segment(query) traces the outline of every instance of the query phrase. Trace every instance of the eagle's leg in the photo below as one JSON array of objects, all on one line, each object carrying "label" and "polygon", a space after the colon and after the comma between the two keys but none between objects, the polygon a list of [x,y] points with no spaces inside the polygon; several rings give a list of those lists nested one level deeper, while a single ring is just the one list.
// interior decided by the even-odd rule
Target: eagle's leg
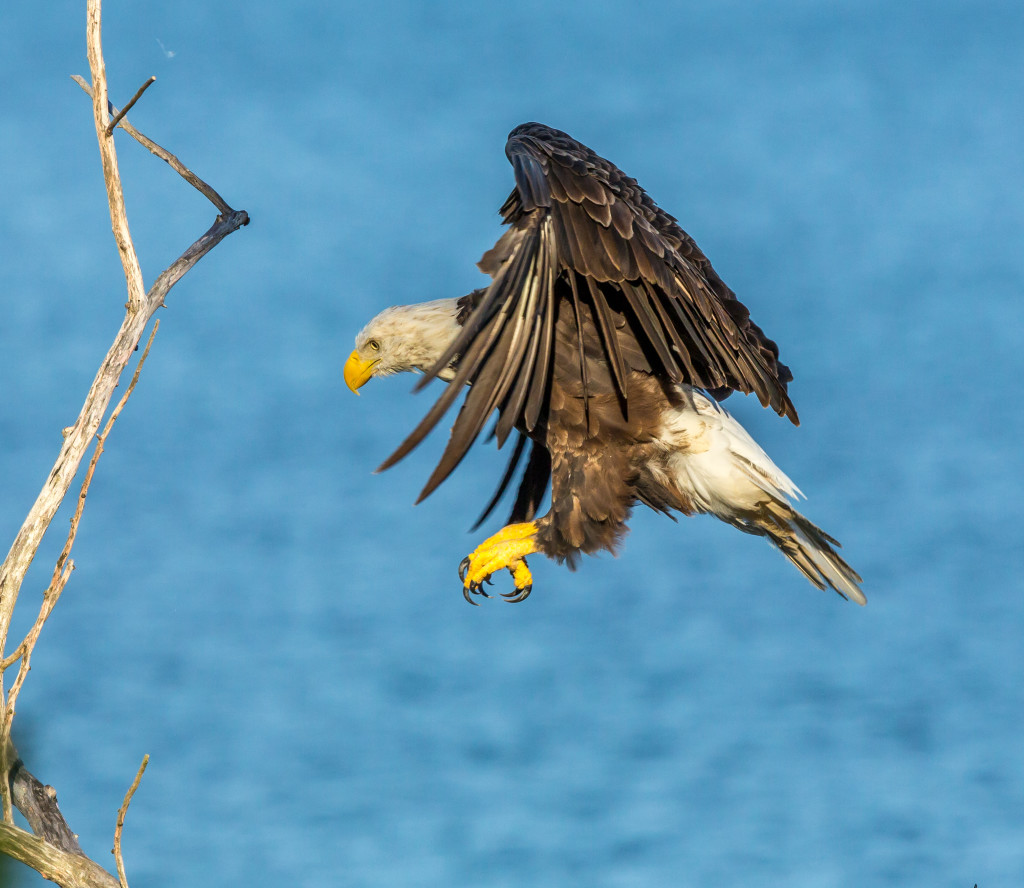
[{"label": "eagle's leg", "polygon": [[487,596],[482,590],[483,583],[494,573],[504,568],[508,569],[512,575],[515,588],[512,592],[502,594],[505,599],[514,602],[523,601],[532,591],[532,576],[524,557],[538,551],[536,536],[537,527],[534,521],[507,526],[486,540],[460,563],[459,575],[463,582],[463,593],[467,601],[476,604],[470,597],[471,593]]}]

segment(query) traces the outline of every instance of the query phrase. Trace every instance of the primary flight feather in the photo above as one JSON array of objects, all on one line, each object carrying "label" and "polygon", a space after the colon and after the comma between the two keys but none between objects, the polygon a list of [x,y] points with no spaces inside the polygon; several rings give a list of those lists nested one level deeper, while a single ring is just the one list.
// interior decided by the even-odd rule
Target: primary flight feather
[{"label": "primary flight feather", "polygon": [[[506,147],[516,186],[500,210],[508,230],[478,263],[492,282],[465,297],[386,309],[359,332],[344,378],[355,391],[371,377],[413,369],[441,379],[449,382],[426,416],[381,468],[388,468],[417,446],[465,391],[445,451],[419,497],[424,498],[453,471],[493,415],[499,447],[515,430],[518,436],[508,468],[481,519],[491,511],[511,482],[529,443],[530,450],[508,526],[477,548],[459,567],[467,601],[496,570],[510,569],[516,589],[505,598],[522,601],[533,585],[524,557],[536,551],[572,565],[579,554],[615,548],[637,501],[663,512],[710,513],[746,532],[768,537],[814,584],[863,603],[859,577],[835,551],[836,542],[790,506],[797,489],[718,402],[733,391],[755,394],[761,402],[797,424],[797,414],[786,390],[792,376],[775,343],[766,337],[694,242],[632,178],[566,134],[535,122],[513,129]],[[539,519],[534,516],[550,484],[551,509]]]}]

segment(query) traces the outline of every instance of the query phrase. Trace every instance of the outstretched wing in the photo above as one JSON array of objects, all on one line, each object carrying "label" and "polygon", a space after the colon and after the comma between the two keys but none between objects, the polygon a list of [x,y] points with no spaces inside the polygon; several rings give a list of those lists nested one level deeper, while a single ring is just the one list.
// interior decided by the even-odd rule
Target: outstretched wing
[{"label": "outstretched wing", "polygon": [[[517,185],[500,211],[509,228],[479,264],[493,279],[490,286],[474,295],[476,303],[456,338],[420,386],[456,359],[456,375],[419,425],[380,469],[393,465],[422,441],[468,384],[468,393],[452,428],[450,441],[419,499],[430,494],[459,463],[495,409],[499,415],[495,430],[500,446],[514,427],[533,432],[545,412],[556,344],[554,330],[558,308],[565,307],[596,327],[619,396],[625,404],[629,352],[644,354],[647,369],[668,379],[708,389],[722,397],[733,389],[756,394],[761,402],[797,423],[796,411],[785,390],[792,373],[778,361],[778,348],[750,319],[748,311],[719,277],[693,240],[630,177],[563,132],[530,122],[513,130],[505,147]],[[580,372],[586,398],[582,324],[577,322]]]}]

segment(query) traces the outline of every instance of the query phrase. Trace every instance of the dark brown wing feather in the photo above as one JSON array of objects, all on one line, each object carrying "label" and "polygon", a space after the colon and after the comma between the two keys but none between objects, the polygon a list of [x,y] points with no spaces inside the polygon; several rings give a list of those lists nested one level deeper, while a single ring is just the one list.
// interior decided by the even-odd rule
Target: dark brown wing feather
[{"label": "dark brown wing feather", "polygon": [[[548,450],[541,444],[534,441],[518,488],[517,495],[507,522],[511,524],[532,520],[535,516],[540,504],[547,492],[551,474],[551,459]],[[517,441],[509,460],[504,474],[494,494],[471,529],[473,531],[477,530],[495,509],[511,483],[522,457],[529,436],[519,431]]]},{"label": "dark brown wing feather", "polygon": [[[516,187],[501,211],[513,231],[534,206],[544,208],[552,218],[560,265],[597,282],[607,282],[623,289],[640,327],[636,333],[655,345],[663,371],[670,377],[723,394],[733,389],[756,394],[763,403],[797,423],[796,411],[785,390],[793,375],[778,359],[778,347],[750,320],[749,311],[723,282],[699,247],[671,216],[660,209],[634,179],[564,133],[533,122],[514,129],[505,148],[514,168],[530,179],[530,204],[522,202],[519,174]],[[644,320],[659,315],[661,333],[656,335]],[[674,359],[665,362],[664,350],[670,350]],[[541,175],[549,185],[545,193],[540,183]]]},{"label": "dark brown wing feather", "polygon": [[[756,394],[761,402],[797,423],[797,413],[785,390],[793,374],[779,361],[777,345],[766,337],[694,242],[632,178],[566,134],[535,122],[513,129],[505,148],[517,185],[500,210],[509,228],[479,264],[493,279],[491,285],[466,297],[459,319],[463,329],[418,388],[455,360],[456,376],[418,426],[380,469],[393,465],[423,440],[466,386],[470,386],[443,455],[419,498],[429,495],[459,463],[495,409],[500,413],[495,430],[501,445],[514,427],[528,434],[544,423],[553,367],[555,317],[559,303],[570,304],[578,317],[586,315],[598,330],[615,390],[626,410],[626,372],[641,368],[667,379],[709,389],[722,398],[733,390]],[[577,354],[577,380],[585,372]]]},{"label": "dark brown wing feather", "polygon": [[495,509],[508,488],[521,460],[528,438],[526,434],[520,432],[516,443],[511,454],[505,471],[496,490],[475,523],[470,529],[471,532],[477,530]]}]

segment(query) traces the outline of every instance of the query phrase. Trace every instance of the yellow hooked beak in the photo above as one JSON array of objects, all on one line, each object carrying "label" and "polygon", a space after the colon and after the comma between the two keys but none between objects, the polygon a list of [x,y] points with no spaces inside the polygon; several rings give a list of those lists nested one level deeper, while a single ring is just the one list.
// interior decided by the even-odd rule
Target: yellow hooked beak
[{"label": "yellow hooked beak", "polygon": [[344,364],[344,379],[349,388],[358,395],[358,389],[366,383],[371,377],[378,360],[363,360],[355,349]]}]

